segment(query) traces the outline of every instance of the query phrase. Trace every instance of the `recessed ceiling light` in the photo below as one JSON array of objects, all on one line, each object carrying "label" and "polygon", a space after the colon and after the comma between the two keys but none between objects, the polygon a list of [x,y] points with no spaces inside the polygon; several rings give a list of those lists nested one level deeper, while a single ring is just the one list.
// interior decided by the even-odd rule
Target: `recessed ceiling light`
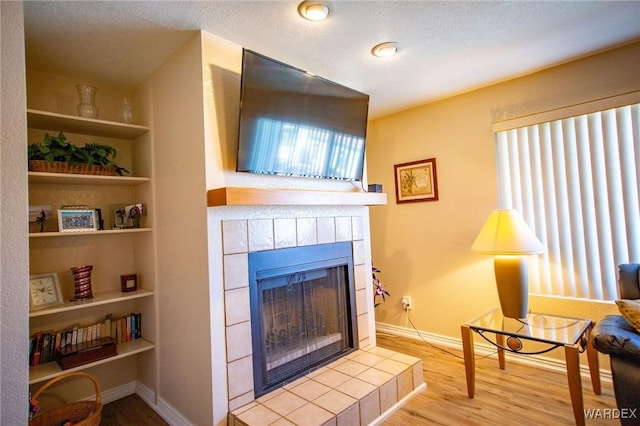
[{"label": "recessed ceiling light", "polygon": [[321,1],[310,0],[306,0],[299,4],[298,8],[298,12],[300,16],[308,20],[314,21],[318,21],[326,19],[330,13],[331,9],[329,3]]},{"label": "recessed ceiling light", "polygon": [[385,42],[377,45],[372,48],[371,52],[374,56],[379,57],[389,57],[397,54],[398,50],[398,44],[394,42]]}]

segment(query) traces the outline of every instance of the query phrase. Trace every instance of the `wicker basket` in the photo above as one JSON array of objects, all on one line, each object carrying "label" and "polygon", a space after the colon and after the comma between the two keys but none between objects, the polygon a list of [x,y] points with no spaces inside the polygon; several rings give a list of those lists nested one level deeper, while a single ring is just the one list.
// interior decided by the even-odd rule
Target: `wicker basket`
[{"label": "wicker basket", "polygon": [[35,172],[58,173],[94,175],[116,176],[116,167],[108,167],[93,165],[90,168],[87,163],[77,164],[71,164],[59,161],[33,160],[29,160],[29,170]]},{"label": "wicker basket", "polygon": [[47,410],[33,417],[29,422],[29,426],[48,426],[59,425],[66,421],[70,422],[75,426],[97,426],[100,424],[102,408],[100,388],[98,383],[94,377],[86,373],[80,372],[70,372],[57,377],[49,381],[41,387],[33,394],[32,399],[37,401],[38,397],[49,387],[57,382],[70,377],[83,377],[92,381],[95,388],[95,401],[81,401],[70,403],[58,408]]}]

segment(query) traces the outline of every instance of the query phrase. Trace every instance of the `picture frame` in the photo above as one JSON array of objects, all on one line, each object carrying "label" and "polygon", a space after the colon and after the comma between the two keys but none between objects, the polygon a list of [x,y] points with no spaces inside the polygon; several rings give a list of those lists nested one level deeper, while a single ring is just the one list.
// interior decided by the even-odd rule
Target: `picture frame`
[{"label": "picture frame", "polygon": [[127,292],[136,291],[137,289],[137,274],[126,274],[120,276],[121,284],[121,291],[123,292]]},{"label": "picture frame", "polygon": [[57,272],[47,272],[49,273],[31,274],[29,278],[29,310],[32,311],[51,307],[63,304],[64,300],[61,290]]},{"label": "picture frame", "polygon": [[58,211],[58,216],[59,232],[78,232],[97,231],[96,211],[92,209],[62,209]]},{"label": "picture frame", "polygon": [[394,165],[395,177],[396,201],[399,204],[404,203],[428,201],[438,201],[438,192],[436,162],[435,158],[426,159],[399,164]]}]

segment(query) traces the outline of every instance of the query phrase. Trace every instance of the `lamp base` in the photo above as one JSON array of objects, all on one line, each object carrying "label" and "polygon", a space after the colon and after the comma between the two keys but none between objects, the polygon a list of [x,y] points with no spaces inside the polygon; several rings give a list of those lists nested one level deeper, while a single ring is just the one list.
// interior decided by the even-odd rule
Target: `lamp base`
[{"label": "lamp base", "polygon": [[494,268],[497,287],[502,313],[505,317],[516,318],[526,318],[528,311],[528,271],[527,258],[524,256],[496,256],[494,259]]}]

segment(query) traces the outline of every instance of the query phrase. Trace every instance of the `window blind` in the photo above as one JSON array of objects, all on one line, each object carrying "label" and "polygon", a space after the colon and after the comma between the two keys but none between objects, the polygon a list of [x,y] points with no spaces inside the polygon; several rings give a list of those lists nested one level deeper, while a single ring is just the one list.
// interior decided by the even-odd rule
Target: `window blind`
[{"label": "window blind", "polygon": [[501,208],[516,208],[546,247],[545,254],[530,257],[530,292],[535,293],[601,300],[613,300],[617,298],[617,264],[629,262],[640,262],[640,103],[592,113],[495,132],[500,198]]}]

